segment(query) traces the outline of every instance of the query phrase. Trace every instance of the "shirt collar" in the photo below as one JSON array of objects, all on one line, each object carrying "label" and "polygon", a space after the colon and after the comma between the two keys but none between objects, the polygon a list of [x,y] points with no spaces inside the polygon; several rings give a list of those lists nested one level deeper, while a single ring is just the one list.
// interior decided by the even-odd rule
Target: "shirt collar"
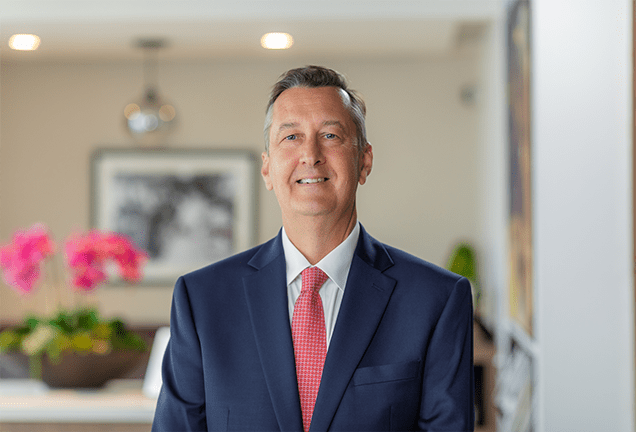
[{"label": "shirt collar", "polygon": [[[344,291],[351,263],[358,241],[360,230],[359,223],[356,223],[352,231],[349,236],[318,263],[316,265],[327,274],[332,281],[336,284],[341,291]],[[289,239],[283,226],[282,235],[282,241],[286,264],[287,285],[288,285],[297,278],[304,269],[311,266],[307,259],[302,254],[292,243]]]}]

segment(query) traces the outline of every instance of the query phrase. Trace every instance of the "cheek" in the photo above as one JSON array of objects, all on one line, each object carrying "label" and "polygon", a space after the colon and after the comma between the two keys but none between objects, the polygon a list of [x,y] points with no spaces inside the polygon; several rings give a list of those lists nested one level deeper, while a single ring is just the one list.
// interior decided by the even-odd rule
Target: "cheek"
[{"label": "cheek", "polygon": [[292,159],[286,158],[284,154],[281,155],[270,162],[270,175],[274,183],[286,183],[289,178],[293,172],[293,167],[294,165]]}]

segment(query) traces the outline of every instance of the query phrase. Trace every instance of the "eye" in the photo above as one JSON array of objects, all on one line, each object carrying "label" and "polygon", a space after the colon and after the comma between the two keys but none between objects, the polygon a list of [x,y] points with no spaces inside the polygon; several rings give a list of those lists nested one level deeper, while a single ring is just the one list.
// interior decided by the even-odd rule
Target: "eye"
[{"label": "eye", "polygon": [[326,139],[333,139],[337,138],[337,135],[336,135],[332,133],[327,133],[324,135]]},{"label": "eye", "polygon": [[284,140],[291,141],[298,139],[296,138],[298,137],[294,134],[290,135],[289,135],[284,138]]}]

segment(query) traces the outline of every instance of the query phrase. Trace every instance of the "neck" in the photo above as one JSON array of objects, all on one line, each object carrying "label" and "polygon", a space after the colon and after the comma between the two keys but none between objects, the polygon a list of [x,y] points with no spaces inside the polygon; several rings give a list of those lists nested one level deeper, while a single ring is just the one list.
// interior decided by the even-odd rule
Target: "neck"
[{"label": "neck", "polygon": [[283,223],[286,233],[289,239],[294,245],[312,265],[316,264],[345,240],[353,230],[357,221],[357,215],[355,207],[348,218],[331,221],[329,217],[314,216],[299,218],[295,218],[291,220],[284,218]]}]

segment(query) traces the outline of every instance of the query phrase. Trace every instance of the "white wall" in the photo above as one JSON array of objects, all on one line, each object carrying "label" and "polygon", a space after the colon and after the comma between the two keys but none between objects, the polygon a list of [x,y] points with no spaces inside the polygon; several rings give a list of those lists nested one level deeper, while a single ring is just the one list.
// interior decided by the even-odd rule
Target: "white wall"
[{"label": "white wall", "polygon": [[[246,148],[259,155],[263,148],[262,131],[265,104],[272,84],[287,69],[314,61],[343,71],[368,102],[368,136],[374,147],[375,166],[367,184],[360,189],[358,200],[360,221],[378,238],[443,266],[454,242],[460,239],[475,239],[479,227],[475,219],[477,205],[478,108],[462,104],[458,95],[464,85],[477,83],[479,59],[470,53],[418,59],[390,58],[349,60],[337,59],[289,59],[277,52],[274,60],[183,62],[159,63],[159,89],[177,106],[180,124],[170,140],[171,147]],[[7,63],[2,63],[1,81],[0,212],[0,242],[6,242],[13,231],[40,221],[48,224],[59,242],[72,231],[89,228],[89,165],[91,152],[100,146],[128,147],[134,144],[123,128],[123,107],[142,92],[142,75],[140,63]],[[145,323],[167,322],[171,292],[170,287],[140,287],[132,288],[101,288],[95,296],[106,314],[120,314],[129,320]],[[280,214],[275,198],[260,185],[258,218],[259,242],[272,237],[280,227]],[[42,309],[46,294],[42,292],[23,303],[10,290],[0,286],[0,321],[18,319],[26,309]]]},{"label": "white wall", "polygon": [[480,92],[480,108],[478,166],[478,210],[477,219],[479,227],[478,231],[480,250],[479,265],[482,288],[481,311],[483,320],[490,326],[496,325],[497,318],[502,315],[501,306],[506,304],[504,297],[508,288],[507,230],[509,213],[508,198],[508,151],[506,90],[505,9],[502,5],[500,14],[491,22],[484,41],[484,49],[481,57]]},{"label": "white wall", "polygon": [[634,431],[634,313],[634,292],[632,276],[632,225],[631,54],[631,0],[584,1],[576,0],[534,0],[533,5],[533,106],[535,261],[537,339],[539,348],[540,431],[609,431]]}]

